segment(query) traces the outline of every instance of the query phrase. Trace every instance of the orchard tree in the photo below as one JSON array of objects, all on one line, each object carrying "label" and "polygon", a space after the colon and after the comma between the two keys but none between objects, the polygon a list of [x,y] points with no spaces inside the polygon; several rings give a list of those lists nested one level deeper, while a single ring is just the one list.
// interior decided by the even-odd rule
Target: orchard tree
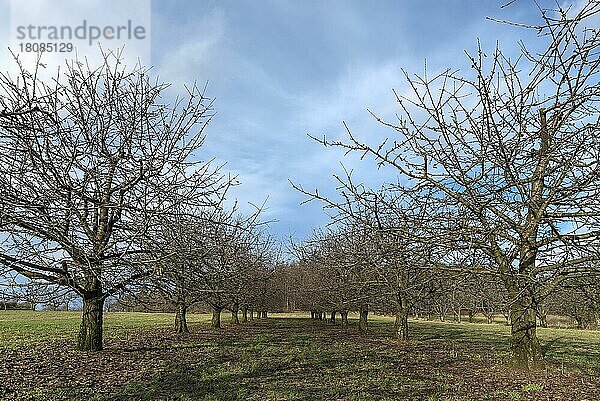
[{"label": "orchard tree", "polygon": [[36,70],[28,71],[21,66],[19,75],[0,74],[0,109],[6,110],[0,116],[0,263],[25,277],[71,288],[83,298],[83,311],[77,346],[79,350],[102,350],[102,326],[104,301],[129,285],[152,274],[156,264],[153,254],[146,249],[147,236],[162,217],[174,210],[218,204],[228,183],[211,163],[202,161],[198,152],[204,141],[204,129],[212,117],[211,102],[204,96],[204,89],[194,85],[171,105],[165,104],[162,96],[168,85],[154,81],[144,67],[128,68],[122,64],[119,54],[106,53],[100,66],[92,67],[78,61],[69,62],[52,80],[41,80]]},{"label": "orchard tree", "polygon": [[204,300],[207,294],[206,289],[202,284],[203,276],[206,270],[202,261],[208,257],[212,249],[207,227],[212,224],[218,224],[216,217],[221,215],[221,210],[217,208],[211,209],[204,208],[203,210],[194,210],[189,212],[181,211],[165,217],[160,223],[150,237],[150,247],[156,255],[157,263],[157,272],[148,279],[146,291],[137,291],[141,296],[147,293],[158,294],[160,299],[169,303],[176,309],[174,328],[177,333],[188,333],[187,318],[187,312],[188,308]]},{"label": "orchard tree", "polygon": [[[365,305],[368,300],[384,312],[393,311],[396,317],[395,332],[398,339],[407,340],[409,336],[408,325],[409,312],[425,298],[432,296],[437,288],[439,265],[456,263],[452,255],[446,255],[435,230],[442,216],[446,218],[445,210],[439,200],[432,197],[431,191],[408,190],[388,185],[375,191],[353,182],[352,174],[346,171],[345,176],[335,176],[339,197],[327,198],[316,191],[311,193],[297,185],[293,186],[312,199],[322,201],[326,208],[333,210],[333,222],[339,229],[329,240],[329,249],[338,251],[333,255],[314,253],[311,258],[321,257],[315,262],[333,277],[349,278],[355,284],[349,287],[343,279],[339,281],[339,295],[345,294],[348,288],[355,288],[354,302],[358,302],[359,294],[367,301],[362,302],[360,323],[366,326]],[[336,290],[330,289],[329,293],[334,294]]]},{"label": "orchard tree", "polygon": [[577,328],[582,329],[589,329],[597,327],[598,321],[600,317],[600,275],[591,275],[584,277],[575,277],[565,281],[555,293],[550,295],[545,302],[548,311],[564,316],[571,317],[575,322]]},{"label": "orchard tree", "polygon": [[405,75],[410,91],[409,96],[395,95],[400,111],[397,122],[389,122],[375,116],[395,133],[382,143],[372,144],[361,141],[347,126],[347,141],[329,141],[325,138],[318,141],[373,158],[381,165],[394,167],[408,186],[429,188],[462,213],[463,221],[448,231],[457,249],[478,249],[491,261],[492,270],[488,271],[501,279],[509,295],[512,357],[517,366],[532,367],[540,362],[542,355],[536,331],[536,308],[538,303],[571,275],[582,275],[597,265],[600,230],[600,131],[599,127],[600,75],[600,30],[590,24],[600,13],[600,2],[590,0],[578,10],[541,10],[541,23],[528,28],[537,30],[538,36],[533,51],[521,45],[519,57],[508,57],[498,48],[487,54],[480,48],[468,57],[471,73],[450,69],[431,75],[426,72],[421,76]]}]

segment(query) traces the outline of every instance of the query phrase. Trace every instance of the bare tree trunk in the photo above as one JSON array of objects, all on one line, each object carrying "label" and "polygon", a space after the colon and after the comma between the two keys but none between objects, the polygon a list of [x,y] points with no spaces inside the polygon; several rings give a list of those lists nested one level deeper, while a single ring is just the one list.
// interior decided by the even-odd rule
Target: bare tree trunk
[{"label": "bare tree trunk", "polygon": [[250,320],[253,321],[254,319],[254,311],[255,310],[251,309],[249,311]]},{"label": "bare tree trunk", "polygon": [[222,308],[218,308],[214,306],[212,308],[212,316],[211,327],[214,328],[221,328],[221,314]]},{"label": "bare tree trunk", "polygon": [[348,325],[348,310],[342,310],[341,312],[340,310],[341,320],[342,327],[347,327]]},{"label": "bare tree trunk", "polygon": [[94,296],[84,296],[83,299],[82,320],[80,326],[77,345],[77,350],[86,351],[98,351],[102,350],[103,344],[103,312],[104,298],[101,296],[98,295]]},{"label": "bare tree trunk", "polygon": [[268,318],[268,312],[266,311],[262,311],[262,318],[264,319]]},{"label": "bare tree trunk", "polygon": [[403,341],[408,340],[409,336],[408,327],[408,318],[409,310],[407,306],[406,302],[399,294],[396,304],[395,328],[396,336],[399,340]]},{"label": "bare tree trunk", "polygon": [[362,333],[367,331],[368,321],[368,304],[361,304],[359,314],[359,329]]},{"label": "bare tree trunk", "polygon": [[510,317],[512,325],[511,328],[511,347],[513,363],[519,367],[528,369],[534,367],[539,364],[542,358],[541,348],[536,333],[536,314],[533,306],[531,297],[527,296],[521,296],[521,298],[512,303]]},{"label": "bare tree trunk", "polygon": [[236,306],[234,306],[231,310],[231,320],[232,324],[240,324],[238,313],[238,310]]},{"label": "bare tree trunk", "polygon": [[242,320],[245,324],[248,320],[248,307],[246,306],[245,305],[242,309]]},{"label": "bare tree trunk", "polygon": [[187,305],[184,303],[178,303],[177,308],[175,319],[175,323],[174,327],[176,333],[189,333],[187,322]]},{"label": "bare tree trunk", "polygon": [[336,311],[334,310],[332,311],[331,312],[330,317],[331,323],[335,324],[336,320]]}]

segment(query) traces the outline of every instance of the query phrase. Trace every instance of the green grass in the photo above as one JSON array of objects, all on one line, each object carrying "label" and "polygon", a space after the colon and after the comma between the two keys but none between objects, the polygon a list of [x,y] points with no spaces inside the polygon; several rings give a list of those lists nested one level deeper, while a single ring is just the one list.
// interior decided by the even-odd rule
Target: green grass
[{"label": "green grass", "polygon": [[[0,311],[0,347],[12,348],[24,345],[33,345],[56,339],[67,340],[76,338],[81,318],[81,312],[24,311],[17,310],[13,311]],[[110,340],[135,335],[140,330],[171,326],[175,315],[166,313],[111,312],[104,312],[104,338]],[[203,314],[188,314],[188,324],[201,324],[210,322],[210,315]]]},{"label": "green grass", "polygon": [[[9,366],[16,376],[9,386],[16,389],[16,400],[159,400],[384,400],[450,400],[563,399],[554,395],[556,391],[590,392],[590,383],[600,383],[600,332],[560,329],[539,329],[539,335],[549,364],[543,372],[531,374],[513,373],[507,365],[509,328],[499,324],[446,323],[420,320],[410,322],[411,340],[403,344],[393,339],[393,319],[385,316],[370,316],[368,336],[360,335],[356,329],[356,315],[350,316],[352,326],[348,329],[307,319],[305,314],[271,314],[270,318],[236,326],[230,325],[227,314],[223,314],[224,330],[209,329],[210,316],[205,314],[189,314],[190,336],[181,336],[170,333],[174,314],[110,313],[105,314],[106,351],[98,353],[78,353],[72,350],[80,318],[78,312],[1,311],[0,316],[0,353],[5,352],[9,364],[23,360],[23,366]],[[52,346],[54,341],[62,341],[63,350]],[[0,360],[0,375],[4,368]],[[0,399],[3,394],[0,380]]]}]

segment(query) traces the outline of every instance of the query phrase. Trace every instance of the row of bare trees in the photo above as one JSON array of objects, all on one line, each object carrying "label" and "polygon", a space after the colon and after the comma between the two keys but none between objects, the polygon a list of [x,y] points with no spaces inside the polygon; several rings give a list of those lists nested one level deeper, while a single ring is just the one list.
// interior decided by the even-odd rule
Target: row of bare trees
[{"label": "row of bare trees", "polygon": [[262,231],[258,211],[251,216],[238,216],[236,210],[224,207],[227,191],[236,181],[202,152],[206,127],[213,117],[212,102],[205,95],[205,88],[194,85],[170,104],[163,102],[168,85],[155,81],[144,67],[126,68],[121,62],[120,54],[106,52],[100,66],[90,66],[77,60],[70,62],[55,76],[41,76],[39,61],[33,71],[25,68],[16,56],[18,73],[0,73],[0,260],[3,288],[31,284],[64,288],[79,295],[83,312],[77,347],[81,350],[102,350],[102,325],[105,300],[120,293],[143,288],[166,299],[177,307],[176,330],[187,332],[186,309],[200,300],[208,302],[219,312],[225,306],[233,311],[264,308],[265,284],[275,266],[276,251],[271,240]]},{"label": "row of bare trees", "polygon": [[540,24],[516,29],[535,29],[538,39],[529,50],[523,43],[516,57],[504,54],[498,46],[489,53],[479,47],[474,54],[467,53],[470,71],[446,70],[416,76],[405,73],[407,92],[394,93],[399,111],[394,122],[372,115],[392,132],[382,143],[366,143],[346,125],[346,139],[331,141],[324,137],[315,139],[324,145],[360,155],[364,166],[372,159],[379,168],[394,169],[399,178],[376,192],[355,183],[351,174],[337,178],[339,197],[329,198],[295,185],[311,199],[318,199],[334,211],[333,234],[319,234],[303,246],[299,263],[326,270],[320,277],[332,276],[330,282],[349,280],[355,290],[349,297],[343,290],[326,299],[342,308],[346,302],[358,303],[361,315],[373,296],[389,298],[395,306],[399,337],[405,338],[406,311],[414,307],[422,295],[440,290],[439,276],[474,274],[480,281],[497,283],[509,309],[512,356],[516,363],[527,368],[538,364],[542,356],[537,334],[537,316],[546,299],[571,287],[581,288],[598,273],[600,225],[600,109],[600,31],[593,24],[600,13],[600,3],[590,0],[579,8],[541,10]]}]

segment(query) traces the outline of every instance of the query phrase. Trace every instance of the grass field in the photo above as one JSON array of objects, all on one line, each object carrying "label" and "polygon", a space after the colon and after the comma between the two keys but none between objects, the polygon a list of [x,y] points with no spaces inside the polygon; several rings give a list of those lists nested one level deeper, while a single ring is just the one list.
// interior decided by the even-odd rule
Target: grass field
[{"label": "grass field", "polygon": [[530,373],[512,370],[508,365],[508,328],[502,325],[411,321],[412,340],[401,344],[392,338],[392,318],[372,316],[368,335],[359,335],[355,324],[348,329],[307,319],[305,314],[272,314],[270,318],[239,325],[227,325],[221,330],[209,329],[209,315],[191,314],[188,319],[192,334],[186,336],[171,334],[172,314],[107,313],[105,319],[105,351],[97,353],[80,353],[73,350],[80,315],[74,312],[1,311],[0,319],[0,399],[14,400],[345,400],[600,400],[600,332],[562,329],[539,329],[547,361],[544,369]]}]

